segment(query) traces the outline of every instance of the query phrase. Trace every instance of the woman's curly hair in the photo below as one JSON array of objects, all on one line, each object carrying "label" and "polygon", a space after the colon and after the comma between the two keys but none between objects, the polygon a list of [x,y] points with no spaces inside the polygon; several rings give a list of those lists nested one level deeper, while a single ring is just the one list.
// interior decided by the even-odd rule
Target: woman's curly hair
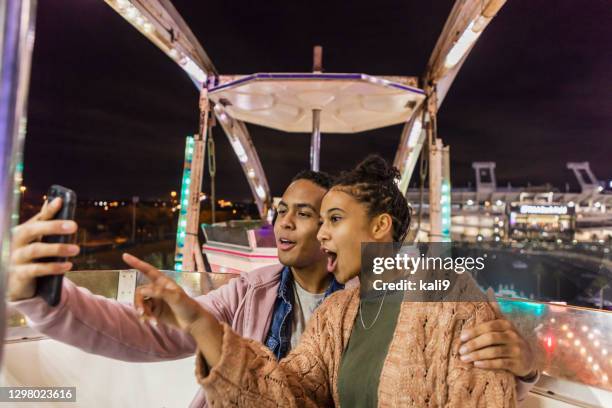
[{"label": "woman's curly hair", "polygon": [[333,184],[332,189],[342,191],[354,197],[357,201],[366,205],[368,209],[368,215],[372,217],[386,213],[392,217],[393,237],[394,242],[403,242],[408,232],[411,216],[411,212],[406,199],[399,189],[397,183],[400,178],[400,174],[397,168],[390,166],[387,161],[378,155],[369,155],[352,170],[341,173]]}]

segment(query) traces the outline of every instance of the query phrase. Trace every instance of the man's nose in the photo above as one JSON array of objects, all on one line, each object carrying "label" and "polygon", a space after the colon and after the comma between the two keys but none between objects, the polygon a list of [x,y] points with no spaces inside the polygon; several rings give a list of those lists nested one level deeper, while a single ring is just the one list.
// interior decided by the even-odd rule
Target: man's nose
[{"label": "man's nose", "polygon": [[281,228],[286,229],[293,229],[295,228],[295,224],[292,215],[288,213],[289,214],[286,214],[281,218],[280,223]]}]

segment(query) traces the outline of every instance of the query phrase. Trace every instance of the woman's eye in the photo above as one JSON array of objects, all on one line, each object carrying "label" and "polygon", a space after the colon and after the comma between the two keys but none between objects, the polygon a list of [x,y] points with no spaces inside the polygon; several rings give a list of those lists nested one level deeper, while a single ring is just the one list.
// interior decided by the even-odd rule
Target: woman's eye
[{"label": "woman's eye", "polygon": [[330,217],[331,222],[333,223],[337,222],[341,220],[341,217],[336,215]]},{"label": "woman's eye", "polygon": [[276,212],[281,215],[286,213],[286,210],[284,209],[280,210],[280,209]]}]

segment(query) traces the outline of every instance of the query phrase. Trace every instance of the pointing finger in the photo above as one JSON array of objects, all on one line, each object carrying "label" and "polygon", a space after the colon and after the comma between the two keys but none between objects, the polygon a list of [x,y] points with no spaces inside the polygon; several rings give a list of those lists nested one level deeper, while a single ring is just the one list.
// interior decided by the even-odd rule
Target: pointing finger
[{"label": "pointing finger", "polygon": [[138,258],[127,253],[124,253],[122,257],[124,261],[130,266],[135,269],[139,270],[153,282],[162,277],[166,277],[158,269],[151,265],[143,261]]}]

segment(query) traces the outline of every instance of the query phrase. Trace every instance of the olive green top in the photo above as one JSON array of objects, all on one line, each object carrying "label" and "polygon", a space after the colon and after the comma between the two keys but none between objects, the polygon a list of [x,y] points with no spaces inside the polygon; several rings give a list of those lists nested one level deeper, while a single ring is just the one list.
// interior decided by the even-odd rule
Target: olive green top
[{"label": "olive green top", "polygon": [[[347,347],[342,356],[338,376],[338,393],[341,407],[362,408],[376,407],[378,402],[377,394],[381,371],[394,333],[403,297],[403,292],[388,292],[383,300],[383,293],[373,299],[361,300],[362,319],[358,311]],[[380,315],[375,319],[380,307]]]}]

